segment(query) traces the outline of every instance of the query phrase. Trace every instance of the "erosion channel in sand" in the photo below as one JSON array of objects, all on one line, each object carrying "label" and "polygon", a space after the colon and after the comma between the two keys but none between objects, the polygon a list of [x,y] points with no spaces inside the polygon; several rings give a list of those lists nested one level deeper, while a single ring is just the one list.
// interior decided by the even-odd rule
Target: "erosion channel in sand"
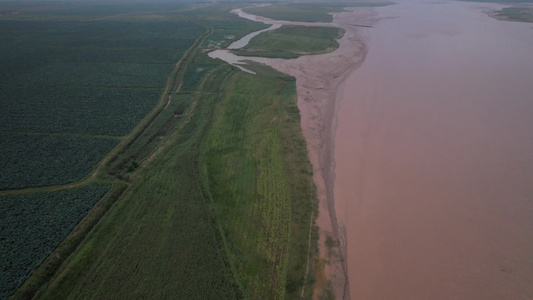
[{"label": "erosion channel in sand", "polygon": [[[278,59],[251,57],[240,57],[222,49],[210,52],[209,57],[221,59],[249,73],[254,73],[245,67],[246,61],[253,61],[265,64],[296,78],[298,105],[300,111],[302,132],[307,142],[308,154],[313,167],[313,178],[316,185],[319,202],[319,213],[316,223],[319,228],[319,245],[321,266],[317,271],[315,288],[318,292],[326,288],[332,288],[337,299],[349,299],[349,287],[347,277],[347,266],[344,259],[346,255],[346,243],[343,231],[337,225],[333,196],[334,164],[333,157],[336,121],[335,115],[338,107],[337,90],[348,74],[362,64],[366,54],[365,36],[367,28],[375,22],[373,8],[346,8],[345,12],[334,14],[333,23],[294,22],[274,20],[249,14],[239,9],[231,11],[244,18],[273,25],[262,32],[278,28],[283,25],[320,26],[343,28],[345,32],[342,38],[338,40],[339,46],[334,52],[324,54],[304,56],[294,59]],[[258,33],[255,32],[230,45],[227,49],[234,49],[245,46],[250,39]],[[338,249],[325,246],[328,236],[340,242]]]}]

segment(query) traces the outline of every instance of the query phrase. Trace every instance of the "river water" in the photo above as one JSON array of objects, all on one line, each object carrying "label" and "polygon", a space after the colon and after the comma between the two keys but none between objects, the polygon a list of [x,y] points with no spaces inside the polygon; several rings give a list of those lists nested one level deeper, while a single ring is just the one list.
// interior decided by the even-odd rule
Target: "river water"
[{"label": "river water", "polygon": [[353,72],[343,84],[335,142],[336,177],[334,190],[337,215],[345,229],[348,247],[347,257],[351,299],[533,299],[533,24],[495,20],[484,13],[484,9],[502,6],[477,3],[410,1],[376,9],[381,19],[375,27],[365,30],[370,39],[368,56],[362,66]]}]

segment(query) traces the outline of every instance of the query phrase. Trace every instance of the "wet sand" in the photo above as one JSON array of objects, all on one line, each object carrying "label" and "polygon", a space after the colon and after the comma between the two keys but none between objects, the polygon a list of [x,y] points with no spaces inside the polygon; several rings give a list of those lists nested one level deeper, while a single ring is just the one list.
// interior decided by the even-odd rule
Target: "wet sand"
[{"label": "wet sand", "polygon": [[402,1],[401,4],[375,9],[381,19],[374,28],[365,30],[369,37],[369,50],[363,65],[348,76],[339,90],[340,104],[334,143],[334,194],[336,214],[341,228],[345,228],[347,243],[347,264],[351,299],[533,299],[533,24],[494,20],[483,13],[484,8],[498,8],[502,6],[490,4],[452,2]]}]

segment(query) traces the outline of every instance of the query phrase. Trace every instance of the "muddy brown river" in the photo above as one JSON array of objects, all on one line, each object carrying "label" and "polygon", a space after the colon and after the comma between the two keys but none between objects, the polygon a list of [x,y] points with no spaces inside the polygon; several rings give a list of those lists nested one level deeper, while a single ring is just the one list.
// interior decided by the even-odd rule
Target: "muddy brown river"
[{"label": "muddy brown river", "polygon": [[369,51],[364,63],[347,78],[340,90],[341,97],[335,141],[335,174],[334,191],[337,216],[346,233],[350,299],[533,299],[533,24],[494,20],[483,12],[487,9],[503,7],[492,4],[454,2],[402,1],[398,4],[375,9],[380,20],[374,28],[366,29]]}]

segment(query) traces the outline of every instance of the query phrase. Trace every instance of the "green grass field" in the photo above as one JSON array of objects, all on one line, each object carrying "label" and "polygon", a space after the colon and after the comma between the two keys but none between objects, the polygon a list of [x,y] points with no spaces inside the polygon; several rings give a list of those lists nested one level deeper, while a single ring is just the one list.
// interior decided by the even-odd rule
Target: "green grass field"
[{"label": "green grass field", "polygon": [[344,30],[337,28],[323,27],[287,26],[283,26],[277,29],[263,33],[253,38],[248,45],[241,49],[232,51],[240,56],[252,56],[282,58],[295,58],[304,55],[326,53],[335,50],[338,46],[336,39],[341,38]]},{"label": "green grass field", "polygon": [[[207,29],[194,22],[177,18],[161,21],[148,19],[134,22],[128,20],[106,19],[85,22],[83,18],[97,11],[98,6],[80,7],[80,3],[72,4],[51,3],[42,7],[39,3],[20,4],[4,3],[0,7],[10,6],[21,13],[16,15],[18,20],[0,18],[0,98],[0,131],[2,142],[0,189],[5,190],[70,184],[87,176],[114,146],[119,145],[119,138],[128,135],[147,114],[157,105],[164,88],[166,79],[174,68],[176,63]],[[122,7],[126,13],[140,9],[123,4],[101,7],[102,12]],[[67,12],[70,16],[68,21],[63,18]],[[151,9],[161,9],[158,4]],[[47,17],[40,20],[36,15]],[[86,8],[86,14],[80,14]]]}]

